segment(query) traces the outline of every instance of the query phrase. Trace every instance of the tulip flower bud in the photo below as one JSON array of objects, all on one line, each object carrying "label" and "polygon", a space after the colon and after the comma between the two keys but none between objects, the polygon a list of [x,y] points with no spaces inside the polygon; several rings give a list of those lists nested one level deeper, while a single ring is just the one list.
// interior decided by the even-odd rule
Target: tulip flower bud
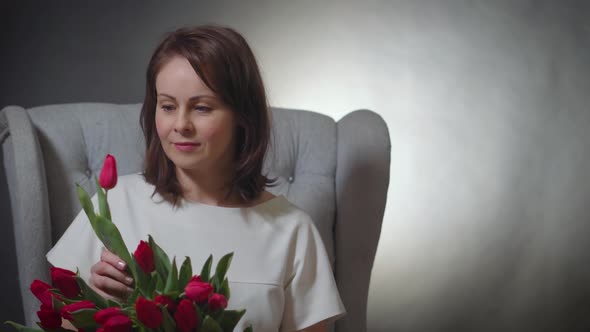
[{"label": "tulip flower bud", "polygon": [[197,327],[199,322],[197,314],[192,302],[187,299],[183,299],[179,304],[176,312],[174,316],[176,323],[177,330],[180,332],[189,332]]},{"label": "tulip flower bud", "polygon": [[156,302],[146,299],[140,296],[137,300],[135,306],[138,320],[147,327],[151,329],[157,329],[161,324],[163,319],[163,315],[161,311]]},{"label": "tulip flower bud", "polygon": [[76,275],[74,272],[64,269],[55,267],[51,267],[50,272],[53,284],[56,287],[60,290],[63,295],[69,298],[73,298],[77,296],[80,292],[80,288],[76,279]]},{"label": "tulip flower bud", "polygon": [[112,189],[116,186],[117,182],[117,177],[116,160],[112,155],[108,154],[106,157],[100,174],[99,181],[100,186],[106,190]]},{"label": "tulip flower bud", "polygon": [[215,311],[226,308],[228,304],[227,300],[225,296],[221,294],[215,293],[209,298],[208,303],[209,307],[211,311]]},{"label": "tulip flower bud", "polygon": [[153,251],[146,241],[141,240],[136,250],[133,255],[135,259],[141,268],[146,274],[150,274],[151,272],[155,270],[155,266],[154,255]]}]

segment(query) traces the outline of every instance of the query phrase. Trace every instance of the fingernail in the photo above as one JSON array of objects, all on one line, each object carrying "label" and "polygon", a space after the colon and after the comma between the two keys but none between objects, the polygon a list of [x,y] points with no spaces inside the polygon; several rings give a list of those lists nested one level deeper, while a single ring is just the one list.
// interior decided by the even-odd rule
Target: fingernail
[{"label": "fingernail", "polygon": [[130,294],[134,292],[134,289],[132,288],[127,288],[129,294]]},{"label": "fingernail", "polygon": [[117,264],[119,268],[123,270],[126,267],[124,262],[123,261],[119,261]]},{"label": "fingernail", "polygon": [[131,277],[127,277],[125,278],[127,283],[130,285],[134,284],[133,283],[133,279]]}]

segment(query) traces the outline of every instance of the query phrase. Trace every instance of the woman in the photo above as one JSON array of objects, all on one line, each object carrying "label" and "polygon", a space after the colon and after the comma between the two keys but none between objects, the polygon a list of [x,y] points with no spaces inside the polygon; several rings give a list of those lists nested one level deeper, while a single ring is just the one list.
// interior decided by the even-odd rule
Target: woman
[{"label": "woman", "polygon": [[[136,244],[150,233],[164,250],[178,259],[189,256],[194,265],[202,264],[211,253],[217,258],[228,252],[235,252],[228,276],[232,293],[228,308],[246,308],[247,312],[236,328],[238,332],[251,323],[255,331],[295,331],[326,332],[326,322],[344,315],[345,311],[339,296],[326,252],[319,234],[309,216],[291,204],[282,196],[275,196],[264,189],[273,182],[261,173],[270,135],[268,106],[262,81],[254,55],[242,36],[230,28],[215,26],[203,26],[195,28],[183,28],[167,35],[154,52],[147,70],[146,94],[139,120],[147,143],[143,173],[121,177],[117,186],[108,193],[112,217],[127,244]],[[94,234],[85,215],[82,211],[47,256],[52,265],[72,269],[79,268],[83,277],[103,296],[120,299],[129,295],[133,281],[125,272],[126,265],[115,255],[105,250]]]}]

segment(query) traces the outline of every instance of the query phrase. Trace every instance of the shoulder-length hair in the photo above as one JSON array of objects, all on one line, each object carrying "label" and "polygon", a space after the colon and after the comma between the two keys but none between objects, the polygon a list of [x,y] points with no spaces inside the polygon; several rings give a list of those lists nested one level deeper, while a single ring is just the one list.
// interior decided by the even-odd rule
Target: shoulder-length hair
[{"label": "shoulder-length hair", "polygon": [[155,115],[157,103],[156,78],[162,67],[174,56],[181,56],[187,59],[197,74],[203,81],[235,114],[237,121],[236,144],[233,176],[229,182],[227,196],[237,192],[244,201],[250,202],[257,198],[266,186],[272,186],[275,180],[270,179],[262,174],[263,161],[270,141],[270,118],[266,94],[255,56],[244,38],[237,32],[231,28],[213,25],[182,28],[167,34],[157,47],[152,56],[147,69],[145,97],[140,114],[140,124],[145,138],[146,150],[143,168],[143,174],[147,182],[155,186],[155,191],[167,201],[176,206],[183,196],[181,188],[176,176],[175,165],[166,157],[156,130]]}]

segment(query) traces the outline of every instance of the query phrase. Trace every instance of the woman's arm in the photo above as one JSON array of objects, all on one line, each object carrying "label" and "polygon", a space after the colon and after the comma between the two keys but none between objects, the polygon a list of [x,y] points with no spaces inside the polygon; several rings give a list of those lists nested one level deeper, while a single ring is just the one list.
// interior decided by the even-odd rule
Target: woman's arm
[{"label": "woman's arm", "polygon": [[327,330],[326,321],[325,320],[306,328],[295,332],[327,332]]}]

